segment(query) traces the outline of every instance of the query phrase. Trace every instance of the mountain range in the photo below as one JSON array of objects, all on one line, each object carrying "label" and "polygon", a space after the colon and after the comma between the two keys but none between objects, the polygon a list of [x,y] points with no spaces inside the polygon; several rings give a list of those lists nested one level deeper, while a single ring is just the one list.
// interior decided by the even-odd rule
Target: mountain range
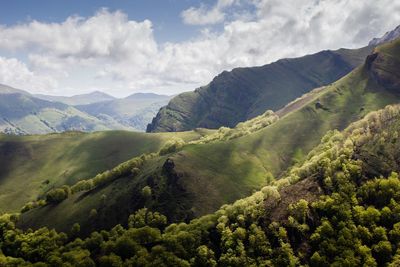
[{"label": "mountain range", "polygon": [[[0,135],[0,223],[0,265],[9,266],[310,266],[400,266],[400,138],[400,39],[394,30],[365,48],[325,51],[295,59],[285,59],[261,67],[241,68],[220,74],[207,86],[174,97],[161,109],[147,129],[151,134],[126,131],[105,131],[86,133],[74,131],[41,135]],[[135,94],[125,99],[115,99],[74,106],[37,98],[23,91],[3,86],[1,92],[0,114],[8,114],[10,120],[18,122],[29,114],[44,119],[43,112],[79,112],[92,120],[103,122],[109,120],[122,125],[129,125],[130,113],[166,101],[168,97],[145,94]],[[50,113],[46,119],[47,124],[54,115]],[[136,103],[135,109],[129,103]]]},{"label": "mountain range", "polygon": [[[134,159],[122,164],[110,171],[93,177],[93,189],[75,193],[57,205],[49,205],[23,213],[21,227],[30,228],[53,227],[61,231],[68,231],[76,221],[87,231],[100,230],[126,221],[131,213],[143,206],[145,201],[141,193],[142,188],[149,187],[152,193],[151,208],[167,216],[171,222],[186,221],[215,211],[224,204],[229,203],[249,195],[252,191],[286,175],[284,171],[297,162],[302,162],[306,156],[319,142],[326,133],[335,129],[342,130],[372,111],[381,109],[390,104],[398,103],[400,99],[398,92],[400,78],[395,71],[400,68],[400,40],[381,47],[365,58],[363,64],[333,84],[313,90],[276,112],[268,112],[263,116],[254,118],[244,125],[239,125],[230,132],[222,128],[190,142],[172,138],[170,146],[174,147],[158,154],[150,154],[142,159],[137,167]],[[97,210],[100,220],[94,225],[86,215],[93,209]],[[105,204],[100,201],[103,195],[110,196],[110,201]],[[97,187],[95,181],[104,179],[104,183]],[[61,215],[66,210],[74,210],[74,213]],[[133,168],[138,168],[137,172],[131,173]],[[43,216],[48,217],[46,221],[42,221]]]},{"label": "mountain range", "polygon": [[69,97],[64,97],[41,95],[34,95],[22,90],[3,85],[0,85],[0,132],[23,135],[30,134],[39,134],[69,131],[82,131],[86,132],[110,130],[129,130],[144,131],[147,123],[148,123],[160,107],[166,104],[170,97],[161,95],[151,94],[135,94],[123,99],[117,99],[101,92],[97,92]]}]

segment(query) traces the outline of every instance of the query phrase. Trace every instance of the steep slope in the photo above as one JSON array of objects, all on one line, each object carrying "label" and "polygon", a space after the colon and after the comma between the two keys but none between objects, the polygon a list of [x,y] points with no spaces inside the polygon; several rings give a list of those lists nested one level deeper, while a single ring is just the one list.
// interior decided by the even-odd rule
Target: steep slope
[{"label": "steep slope", "polygon": [[115,99],[114,97],[102,92],[98,91],[95,91],[87,94],[75,95],[70,97],[62,96],[55,96],[39,94],[33,95],[36,97],[41,99],[50,101],[55,102],[60,102],[69,105],[83,105],[101,102],[106,101],[110,101]]},{"label": "steep slope", "polygon": [[[155,152],[159,150],[165,142],[172,138],[173,134],[148,134],[119,131],[108,131],[93,133],[70,132],[58,134],[23,136],[0,135],[0,212],[9,211],[16,211],[29,201],[35,200],[37,196],[42,194],[51,188],[65,184],[74,184],[79,180],[89,178],[135,156],[139,156],[143,153]],[[193,140],[202,136],[197,132],[184,132],[177,135],[187,141]]]},{"label": "steep slope", "polygon": [[115,129],[125,129],[126,127],[116,122],[110,123],[106,123],[92,116],[80,111],[73,107],[62,103],[48,101],[36,98],[24,91],[10,87],[2,86],[0,89],[0,132],[12,134],[41,134],[55,132],[59,132],[75,130],[84,131],[97,131]]},{"label": "steep slope", "polygon": [[158,110],[163,106],[167,104],[171,97],[164,95],[160,95],[149,93],[137,93],[122,99],[118,99],[85,105],[80,105],[74,106],[78,109],[91,115],[96,117],[101,120],[105,121],[109,120],[113,120],[129,128],[141,131],[145,131],[147,125],[157,113]]},{"label": "steep slope", "polygon": [[[137,165],[137,159],[122,166],[125,171],[117,169],[111,172],[116,175],[107,183],[90,190],[76,193],[57,205],[53,204],[30,211],[23,216],[26,226],[33,227],[50,226],[66,232],[77,221],[88,231],[94,229],[109,228],[116,224],[126,221],[129,214],[144,206],[150,207],[165,214],[171,222],[185,220],[215,211],[222,205],[247,196],[253,191],[269,183],[275,178],[285,177],[285,171],[289,166],[303,161],[304,157],[329,130],[346,128],[350,123],[358,120],[370,112],[400,101],[398,78],[400,66],[400,39],[387,45],[378,48],[366,59],[365,64],[333,84],[310,92],[277,112],[280,119],[255,132],[243,130],[244,134],[232,139],[223,137],[221,141],[213,139],[209,142],[203,140],[191,142],[179,151],[169,150],[159,156],[151,156],[141,163],[140,170],[129,171]],[[99,220],[94,223],[86,218],[91,210],[96,210]],[[151,199],[145,198],[150,190]],[[40,220],[44,215],[48,220]]]},{"label": "steep slope", "polygon": [[369,46],[377,46],[394,40],[400,37],[400,25],[393,30],[385,33],[382,37],[373,39],[369,42]]},{"label": "steep slope", "polygon": [[[3,215],[0,219],[0,263],[13,266],[40,262],[92,266],[159,266],[338,266],[400,266],[400,219],[398,215],[400,207],[399,150],[400,106],[390,106],[368,115],[364,119],[353,124],[342,132],[331,132],[325,136],[319,146],[312,151],[303,164],[290,170],[289,174],[282,180],[230,205],[223,206],[217,212],[186,223],[168,225],[163,215],[143,209],[132,215],[120,225],[116,225],[113,230],[89,233],[78,231],[87,229],[76,224],[69,232],[69,237],[46,229],[22,231],[14,226],[26,227],[29,216],[23,216],[19,220],[15,216]],[[94,210],[90,215],[92,224],[102,219]],[[75,238],[80,235],[89,235],[85,239]]]},{"label": "steep slope", "polygon": [[183,93],[173,98],[166,107],[161,108],[157,115],[147,127],[147,132],[178,131],[192,129],[197,127],[216,128],[223,126],[233,127],[238,123],[261,114],[268,109],[276,110],[314,88],[329,84],[344,76],[357,66],[361,64],[365,58],[371,51],[371,47],[352,50],[342,49],[335,51],[325,51],[299,58],[285,59],[260,67],[238,68],[229,72],[225,71],[216,77],[211,83],[192,92]]}]

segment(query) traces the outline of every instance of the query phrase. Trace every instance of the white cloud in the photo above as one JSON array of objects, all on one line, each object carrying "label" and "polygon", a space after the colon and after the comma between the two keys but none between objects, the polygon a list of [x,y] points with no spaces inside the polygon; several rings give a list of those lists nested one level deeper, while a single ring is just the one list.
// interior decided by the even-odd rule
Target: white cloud
[{"label": "white cloud", "polygon": [[25,64],[14,58],[8,58],[0,57],[0,83],[3,84],[22,89],[28,89],[33,90],[37,92],[47,93],[52,92],[53,88],[57,88],[57,81],[52,78],[48,76],[42,76],[35,73],[29,70]]},{"label": "white cloud", "polygon": [[218,0],[217,4],[210,9],[202,3],[199,7],[190,7],[189,9],[185,10],[181,13],[184,23],[191,25],[207,25],[219,23],[224,21],[225,17],[224,9],[230,6],[234,3],[234,0]]},{"label": "white cloud", "polygon": [[[7,74],[0,72],[0,81],[8,80],[10,85],[21,84],[20,88],[26,88],[32,84],[36,84],[32,90],[37,90],[58,82],[59,87],[53,89],[60,94],[71,94],[86,92],[94,89],[103,90],[116,95],[127,95],[136,91],[152,91],[171,94],[191,90],[206,84],[221,71],[239,67],[262,65],[284,57],[300,56],[326,49],[336,49],[342,47],[360,47],[366,45],[372,37],[378,36],[400,24],[400,0],[384,0],[377,1],[369,0],[360,1],[340,0],[285,0],[220,0],[216,5],[208,8],[201,6],[195,10],[207,13],[217,10],[221,13],[224,24],[222,30],[204,29],[198,37],[184,42],[157,44],[153,35],[152,23],[147,20],[141,22],[131,21],[123,12],[110,12],[104,9],[89,18],[71,17],[60,23],[44,23],[33,21],[29,23],[0,28],[0,51],[27,54],[27,59],[18,69],[24,69],[25,77],[37,77],[38,81],[23,83],[24,79]],[[52,82],[43,82],[51,76]],[[251,12],[252,16],[239,16]]]},{"label": "white cloud", "polygon": [[87,59],[105,57],[111,57],[117,60],[124,60],[127,58],[143,57],[156,51],[157,47],[152,34],[152,25],[150,21],[146,20],[142,22],[129,21],[126,15],[119,11],[111,13],[105,9],[101,9],[95,16],[86,19],[74,16],[68,18],[62,23],[42,23],[37,21],[33,21],[27,24],[18,25],[10,27],[0,27],[0,49],[14,50],[24,48],[30,48],[35,51],[66,58]]}]

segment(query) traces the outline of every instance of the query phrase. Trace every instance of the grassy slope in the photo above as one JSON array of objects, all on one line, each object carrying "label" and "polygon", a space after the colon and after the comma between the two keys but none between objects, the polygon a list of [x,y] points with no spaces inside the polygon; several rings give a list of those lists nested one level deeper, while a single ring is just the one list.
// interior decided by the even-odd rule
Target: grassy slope
[{"label": "grassy slope", "polygon": [[[24,227],[38,227],[46,225],[67,231],[74,222],[79,222],[86,229],[109,227],[125,220],[130,212],[145,204],[140,195],[140,189],[149,184],[153,190],[153,200],[149,205],[154,209],[159,210],[173,219],[183,219],[193,216],[197,216],[214,211],[223,204],[242,198],[267,183],[269,172],[279,177],[292,162],[301,160],[319,141],[329,129],[343,129],[352,122],[361,118],[370,111],[379,109],[389,104],[399,102],[400,96],[393,91],[385,89],[373,74],[373,69],[363,66],[331,85],[313,92],[289,106],[278,114],[283,115],[279,121],[253,134],[228,141],[186,146],[183,150],[167,156],[175,162],[174,171],[167,172],[162,167],[166,157],[156,159],[146,164],[145,169],[138,177],[128,177],[117,180],[109,185],[89,192],[78,194],[55,206],[48,206],[31,211],[23,216]],[[94,208],[98,210],[99,219],[95,225],[85,217]],[[390,52],[400,46],[400,40],[381,53],[383,58],[392,57]],[[395,73],[399,66],[392,63],[385,73]],[[102,194],[107,196],[107,202],[100,201]],[[41,221],[43,217],[50,218],[45,222]],[[66,209],[72,213],[65,214]]]},{"label": "grassy slope", "polygon": [[314,88],[329,84],[344,76],[363,62],[366,56],[373,49],[370,47],[352,50],[342,49],[335,51],[323,51],[315,54],[293,59],[284,59],[261,67],[243,68],[238,68],[228,72],[224,72],[214,78],[211,83],[192,92],[187,92],[174,97],[167,106],[162,108],[148,127],[148,131],[156,132],[163,131],[178,131],[192,129],[197,127],[216,128],[223,126],[232,127],[241,121],[247,120],[261,114],[268,109],[276,110]]},{"label": "grassy slope", "polygon": [[145,153],[158,151],[161,146],[173,136],[178,136],[188,141],[199,137],[198,132],[185,132],[177,134],[149,134],[120,131],[108,131],[106,132],[86,133],[70,132],[58,134],[23,136],[16,136],[0,135],[0,211],[15,211],[21,208],[27,201],[35,199],[37,195],[46,191],[50,188],[64,184],[74,184],[77,180],[90,178],[96,174],[111,168],[119,163],[138,155]]}]

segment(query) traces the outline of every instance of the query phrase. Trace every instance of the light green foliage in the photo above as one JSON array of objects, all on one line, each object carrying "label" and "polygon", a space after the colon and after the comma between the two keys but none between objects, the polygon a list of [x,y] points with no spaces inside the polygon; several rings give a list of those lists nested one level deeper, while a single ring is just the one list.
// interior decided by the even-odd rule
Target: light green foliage
[{"label": "light green foliage", "polygon": [[129,227],[134,228],[140,228],[146,226],[146,225],[151,227],[160,228],[160,229],[167,225],[167,218],[163,215],[157,212],[152,212],[147,209],[148,208],[144,208],[139,210],[135,213],[129,216],[128,223]]},{"label": "light green foliage", "polygon": [[[95,232],[83,240],[74,237],[80,234],[79,225],[73,225],[69,242],[66,236],[44,228],[36,231],[29,230],[24,232],[15,228],[16,216],[3,215],[0,219],[0,244],[2,253],[0,261],[8,263],[43,262],[49,263],[66,262],[74,266],[79,262],[85,262],[89,266],[120,266],[126,264],[136,266],[166,265],[173,266],[297,266],[304,264],[311,266],[382,266],[398,263],[400,244],[400,219],[398,215],[400,208],[400,196],[397,189],[400,184],[399,176],[396,172],[386,176],[369,176],[369,165],[363,165],[360,156],[366,163],[381,145],[379,141],[381,133],[400,129],[400,111],[396,117],[396,122],[384,120],[386,109],[376,114],[379,120],[374,122],[375,127],[371,132],[359,130],[365,126],[371,129],[370,117],[361,122],[360,127],[351,126],[340,135],[336,132],[330,133],[310,155],[305,163],[290,170],[288,176],[298,176],[295,180],[287,178],[292,184],[305,179],[314,179],[326,193],[311,203],[301,198],[283,208],[286,213],[282,221],[271,221],[270,216],[274,205],[283,201],[287,194],[282,194],[282,188],[292,185],[268,186],[248,197],[237,201],[230,205],[225,205],[215,213],[186,223],[169,224],[166,228],[167,218],[159,213],[144,208],[131,215],[128,220],[129,229],[118,225],[109,231]],[[398,143],[389,142],[385,144],[385,150],[395,155]],[[377,172],[386,171],[386,166],[374,165]],[[36,248],[44,247],[46,253],[36,252]],[[360,155],[360,139],[364,153]],[[324,183],[329,175],[331,183]],[[272,203],[272,207],[266,208],[267,203]]]},{"label": "light green foliage", "polygon": [[165,145],[160,149],[159,154],[160,156],[175,152],[179,150],[185,145],[185,141],[184,141],[180,138],[173,138],[165,143]]},{"label": "light green foliage", "polygon": [[190,144],[203,144],[218,141],[225,141],[243,136],[248,135],[255,132],[260,130],[270,125],[279,119],[278,117],[273,111],[269,110],[263,114],[252,119],[238,124],[233,128],[224,127],[220,127],[216,132],[205,136],[198,140],[190,142]]}]

